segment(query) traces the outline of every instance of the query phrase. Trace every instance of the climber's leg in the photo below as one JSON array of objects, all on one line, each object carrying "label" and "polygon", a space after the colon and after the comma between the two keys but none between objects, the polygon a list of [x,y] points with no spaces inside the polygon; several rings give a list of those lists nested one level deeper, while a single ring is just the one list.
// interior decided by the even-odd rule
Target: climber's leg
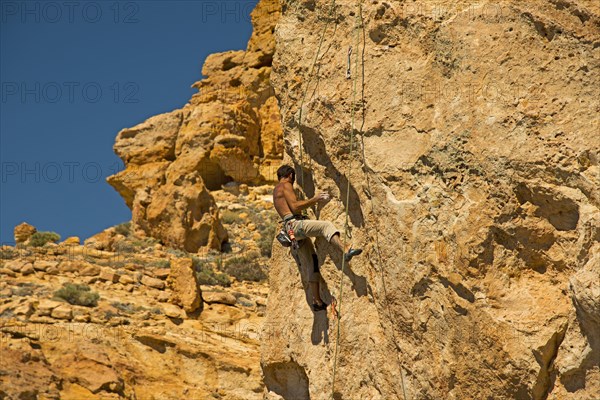
[{"label": "climber's leg", "polygon": [[339,233],[335,233],[331,238],[330,243],[334,245],[338,251],[340,251],[342,254],[345,253],[342,242],[341,243],[340,235]]},{"label": "climber's leg", "polygon": [[346,262],[349,262],[353,257],[362,253],[362,249],[354,249],[350,246],[345,250],[340,239],[340,233],[334,225],[334,224],[328,221],[304,220],[295,221],[294,230],[297,238],[322,236],[329,242],[333,244],[343,255]]},{"label": "climber's leg", "polygon": [[317,279],[310,282],[311,288],[311,292],[313,305],[313,309],[318,312],[317,308],[325,309],[327,306],[322,299],[320,295],[320,274],[318,262],[318,257],[313,250],[312,257],[313,276],[317,278]]},{"label": "climber's leg", "polygon": [[311,299],[312,307],[313,311],[325,310],[328,305],[322,301],[320,294],[320,282],[321,278],[318,260],[314,247],[310,239],[304,239],[300,241],[300,246],[297,251],[298,260],[300,265],[306,272],[308,278],[309,290],[308,294]]},{"label": "climber's leg", "polygon": [[297,238],[312,237],[323,237],[329,242],[336,233],[339,234],[339,232],[336,227],[332,223],[328,221],[308,220],[299,220],[294,223],[294,231]]},{"label": "climber's leg", "polygon": [[330,242],[334,244],[343,255],[346,262],[349,262],[353,257],[362,253],[362,249],[354,249],[350,246],[346,249],[343,248],[343,245],[340,239],[340,237],[339,233],[335,233],[331,238]]}]

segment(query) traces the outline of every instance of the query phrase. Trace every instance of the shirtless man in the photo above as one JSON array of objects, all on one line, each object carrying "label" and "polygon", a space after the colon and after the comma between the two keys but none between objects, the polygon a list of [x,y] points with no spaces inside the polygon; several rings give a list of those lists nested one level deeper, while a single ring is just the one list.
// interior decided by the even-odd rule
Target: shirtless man
[{"label": "shirtless man", "polygon": [[321,202],[329,200],[329,194],[321,192],[309,200],[297,200],[293,187],[295,180],[295,169],[285,164],[278,169],[277,174],[279,182],[274,189],[273,198],[275,208],[286,224],[287,228],[291,228],[300,245],[297,251],[292,250],[292,254],[300,265],[307,270],[313,302],[312,307],[315,312],[327,309],[327,304],[321,300],[319,287],[320,277],[318,261],[312,242],[308,237],[315,237],[322,236],[342,253],[345,261],[349,262],[353,257],[362,253],[362,249],[354,249],[350,247],[345,250],[340,239],[340,233],[330,221],[307,220],[301,215],[301,211]]}]

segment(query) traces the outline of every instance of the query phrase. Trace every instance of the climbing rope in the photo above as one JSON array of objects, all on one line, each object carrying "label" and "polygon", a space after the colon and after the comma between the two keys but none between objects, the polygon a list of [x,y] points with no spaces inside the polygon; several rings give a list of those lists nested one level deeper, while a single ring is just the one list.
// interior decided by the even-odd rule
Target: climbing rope
[{"label": "climbing rope", "polygon": [[[363,43],[362,56],[364,60],[364,42],[365,34],[362,22],[362,9],[360,0],[357,3],[358,12],[356,16],[355,33],[356,31],[355,71],[353,78],[350,69],[350,60],[352,52],[352,46],[348,52],[348,68],[346,72],[346,79],[352,79],[351,129],[350,134],[350,159],[347,176],[348,178],[346,194],[345,217],[343,248],[345,249],[347,237],[349,237],[349,212],[350,190],[350,178],[352,163],[352,154],[354,150],[354,142],[356,95],[356,86],[358,73],[360,41],[359,28],[363,31]],[[298,137],[301,174],[300,186],[302,190],[301,198],[304,194],[304,162],[302,134],[300,129],[302,121],[303,108],[310,85],[313,79],[316,65],[319,58],[326,31],[330,24],[335,6],[335,0],[331,0],[328,17],[321,33],[316,53],[309,72],[308,79],[302,95],[298,117]],[[340,274],[339,301],[339,309],[336,314],[337,327],[332,380],[332,400],[334,398],[340,335],[340,324],[343,295],[343,277],[345,269],[345,259],[342,255],[342,266]],[[364,151],[364,136],[362,131],[364,126],[364,89],[363,89],[361,102],[363,109],[361,132],[363,155],[363,167],[367,176],[367,185],[370,193],[370,184],[366,168],[366,163]],[[404,372],[402,368],[401,373],[401,380],[404,399],[406,400],[404,381]],[[379,259],[382,260],[377,232],[376,245]],[[388,298],[382,269],[382,275],[385,299]],[[362,84],[364,88],[364,62],[361,69]],[[395,334],[392,328],[392,334],[395,345],[396,343]],[[335,307],[334,297],[331,305]],[[374,204],[371,210],[374,214]]]},{"label": "climbing rope", "polygon": [[[364,61],[361,64],[362,66],[362,95],[361,99],[362,103],[362,121],[360,129],[362,153],[362,165],[366,180],[368,196],[372,197],[371,182],[368,172],[368,167],[366,161],[364,138],[365,111],[364,86]],[[381,267],[381,276],[388,319],[392,322],[392,314],[390,309],[384,272],[385,268]],[[374,241],[378,259],[378,265],[382,266],[384,263],[381,253],[379,237],[379,231],[375,229],[366,232],[373,232],[374,236]],[[402,391],[404,400],[407,400],[404,379],[404,367],[402,362],[399,358],[399,363],[401,368],[400,375]],[[398,346],[394,329],[392,328],[392,340],[397,349],[399,354],[401,350]],[[371,214],[376,216],[375,205],[375,201],[371,200]],[[364,26],[362,30],[363,36],[363,42],[366,42],[366,38]],[[364,60],[364,55],[365,48],[363,45],[362,52],[362,59]]]},{"label": "climbing rope", "polygon": [[[363,37],[363,41],[361,69],[362,89],[361,93],[362,115],[362,122],[360,127],[360,131],[362,148],[363,168],[367,181],[368,192],[371,194],[370,180],[366,168],[366,159],[364,141],[364,134],[363,130],[365,121],[364,92],[364,65],[365,35],[364,26],[362,22],[362,9],[360,1],[357,1],[358,13],[357,11],[355,28],[356,34],[355,57],[355,69],[354,67],[351,118],[350,147],[350,161],[348,169],[348,182],[346,198],[344,236],[343,245],[345,250],[346,239],[348,230],[350,181],[350,177],[352,162],[352,153],[354,149],[355,114],[356,98],[356,85],[358,73],[360,41],[359,34],[359,27],[362,31]],[[345,263],[344,257],[342,260],[342,269],[340,273],[339,301],[340,305],[337,315],[337,328],[333,370],[331,399],[334,400],[335,390],[335,381],[337,369],[338,351],[338,347],[340,335],[340,324],[343,289],[343,278]],[[403,364],[399,359],[401,368],[400,375],[402,391],[404,400],[406,400],[406,394],[404,378],[404,369]],[[384,293],[385,298],[390,321],[392,321],[389,307],[387,291],[382,267],[381,268]],[[377,230],[375,230],[375,242],[380,265],[383,263],[379,242],[379,236]],[[352,53],[352,47],[350,47],[348,53],[348,63],[346,75],[347,80],[351,78],[350,63],[350,57]],[[394,330],[392,327],[392,339],[397,348],[397,343]],[[375,213],[374,202],[372,202],[372,213]]]},{"label": "climbing rope", "polygon": [[323,42],[325,37],[325,33],[329,25],[335,6],[335,0],[332,0],[330,4],[329,13],[325,24],[322,29],[318,46],[309,74],[307,83],[301,100],[298,119],[298,140],[300,151],[300,163],[301,175],[300,186],[302,190],[301,199],[304,195],[304,166],[303,147],[302,134],[300,129],[302,121],[302,116],[303,108],[310,84],[313,78],[315,67],[317,63]]},{"label": "climbing rope", "polygon": [[[350,185],[351,185],[350,175],[352,170],[352,155],[354,148],[355,114],[356,96],[356,86],[358,73],[360,37],[359,36],[359,27],[363,27],[361,19],[362,11],[360,0],[357,3],[358,12],[356,16],[356,22],[355,29],[356,33],[355,72],[352,78],[352,92],[351,115],[350,143],[346,195],[344,234],[343,236],[342,265],[340,273],[340,283],[338,295],[339,301],[338,318],[336,319],[337,325],[336,339],[334,353],[334,359],[332,379],[332,385],[331,398],[334,399],[335,391],[335,384],[340,336],[340,325],[343,297],[343,278],[345,267],[345,261],[344,252],[346,248],[346,244],[348,232],[349,220]],[[350,66],[351,46],[348,53],[349,60],[347,74],[347,79],[351,75]]]}]

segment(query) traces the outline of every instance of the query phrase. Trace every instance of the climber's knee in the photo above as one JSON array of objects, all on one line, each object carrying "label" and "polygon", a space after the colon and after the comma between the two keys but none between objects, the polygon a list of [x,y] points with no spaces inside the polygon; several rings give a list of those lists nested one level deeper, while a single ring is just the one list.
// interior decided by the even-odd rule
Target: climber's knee
[{"label": "climber's knee", "polygon": [[329,243],[330,242],[334,235],[341,233],[337,229],[334,224],[328,221],[324,229],[323,235],[326,239]]}]

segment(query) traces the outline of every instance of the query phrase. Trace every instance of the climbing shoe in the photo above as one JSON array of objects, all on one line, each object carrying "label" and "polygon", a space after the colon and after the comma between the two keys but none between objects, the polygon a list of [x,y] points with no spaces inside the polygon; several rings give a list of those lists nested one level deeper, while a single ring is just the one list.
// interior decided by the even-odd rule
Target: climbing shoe
[{"label": "climbing shoe", "polygon": [[316,303],[313,303],[312,306],[312,310],[315,312],[322,311],[327,309],[328,305],[328,304],[324,302],[320,305]]},{"label": "climbing shoe", "polygon": [[349,262],[353,257],[361,254],[363,250],[361,249],[356,249],[350,248],[344,255],[344,260],[347,262]]}]

